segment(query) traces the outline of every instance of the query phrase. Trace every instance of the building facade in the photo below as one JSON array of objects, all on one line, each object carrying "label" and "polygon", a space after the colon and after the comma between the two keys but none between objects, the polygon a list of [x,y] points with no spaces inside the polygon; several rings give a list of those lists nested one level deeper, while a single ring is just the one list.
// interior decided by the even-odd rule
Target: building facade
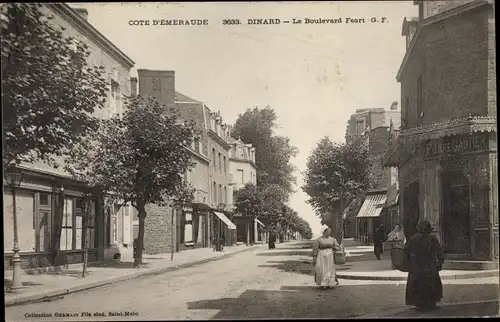
[{"label": "building facade", "polygon": [[[229,157],[229,166],[233,181],[232,182],[232,195],[238,190],[242,188],[249,183],[256,185],[257,181],[256,177],[257,169],[255,161],[255,148],[250,144],[246,144],[231,137],[230,142],[231,147]],[[237,242],[249,244],[250,243],[263,242],[265,238],[264,228],[265,226],[256,218],[254,219],[248,218],[240,214],[234,213],[233,220],[237,227]]]},{"label": "building facade", "polygon": [[187,148],[190,152],[195,166],[184,174],[184,179],[195,188],[195,198],[192,204],[184,206],[183,210],[174,210],[169,207],[150,206],[146,223],[145,246],[145,253],[155,253],[168,252],[173,248],[177,251],[201,247],[211,247],[223,240],[225,245],[232,245],[235,238],[235,226],[228,217],[231,211],[232,197],[230,190],[231,176],[229,170],[229,150],[227,125],[223,124],[220,115],[211,111],[203,102],[195,100],[181,93],[175,91],[175,71],[149,70],[138,70],[139,78],[139,95],[144,96],[152,96],[159,100],[166,105],[175,104],[179,109],[182,119],[194,122],[199,134]]},{"label": "building facade", "polygon": [[[82,247],[85,239],[82,233],[83,193],[90,192],[80,183],[74,180],[60,167],[56,169],[42,162],[36,162],[32,164],[23,164],[18,168],[22,173],[22,181],[16,189],[16,212],[18,220],[18,231],[22,267],[35,267],[76,263],[82,262]],[[104,66],[109,87],[108,99],[104,109],[96,109],[95,116],[102,118],[108,118],[116,114],[121,114],[124,108],[123,99],[130,95],[130,70],[134,65],[133,61],[99,32],[87,21],[88,13],[83,9],[73,9],[65,4],[44,4],[41,9],[43,13],[55,17],[51,21],[54,25],[64,27],[63,36],[74,37],[76,41],[82,42],[88,45],[90,53],[88,60],[89,66]],[[91,205],[91,214],[88,227],[88,238],[89,242],[88,261],[105,260],[108,249],[113,248],[112,238],[116,233],[111,222],[109,215],[115,211],[104,208],[104,195],[93,194]],[[11,188],[4,186],[4,262],[6,269],[10,266],[13,244],[13,200]],[[131,228],[122,221],[121,229],[122,242],[128,244],[132,236]],[[61,235],[58,254],[53,263],[51,258],[56,245],[55,235],[61,228]],[[62,216],[62,228],[58,227],[56,217]],[[57,158],[58,164],[63,165],[64,158]]]},{"label": "building facade", "polygon": [[403,34],[407,40],[407,50],[397,77],[401,85],[403,127],[397,138],[391,145],[385,159],[387,165],[398,166],[401,195],[400,206],[401,219],[408,237],[413,233],[419,220],[426,219],[432,223],[434,232],[441,240],[448,260],[471,260],[498,261],[499,252],[498,233],[498,191],[496,123],[496,66],[494,5],[487,1],[415,1],[419,8],[419,19],[404,19],[403,24]]},{"label": "building facade", "polygon": [[383,163],[383,159],[388,147],[390,132],[391,128],[400,127],[401,117],[401,113],[398,109],[398,104],[395,100],[387,110],[382,108],[366,109],[357,110],[351,117],[348,123],[346,134],[346,143],[357,137],[362,137],[367,140],[369,149],[369,155],[373,161],[372,166],[372,171],[374,179],[374,185],[361,200],[354,200],[349,206],[344,213],[344,232],[346,237],[354,237],[361,241],[368,243],[372,242],[375,229],[383,223],[388,233],[393,224],[394,224],[385,205],[391,184],[391,174],[394,173],[394,169],[384,167]]}]

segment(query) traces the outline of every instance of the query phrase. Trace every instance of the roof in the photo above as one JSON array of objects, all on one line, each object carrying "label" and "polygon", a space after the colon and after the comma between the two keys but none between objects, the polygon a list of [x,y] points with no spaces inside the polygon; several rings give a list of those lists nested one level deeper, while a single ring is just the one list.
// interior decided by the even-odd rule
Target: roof
[{"label": "roof", "polygon": [[379,193],[367,195],[367,196],[361,207],[360,211],[358,213],[357,218],[378,217],[381,213],[381,212],[385,205],[387,197],[387,193],[386,192],[382,193]]},{"label": "roof", "polygon": [[196,100],[185,95],[179,92],[175,92],[175,100],[178,102],[186,102],[201,103],[201,101]]},{"label": "roof", "polygon": [[97,29],[78,13],[75,9],[64,3],[48,3],[43,5],[53,11],[54,11],[70,24],[74,28],[83,35],[84,35],[89,39],[95,42],[99,47],[125,66],[128,68],[134,67],[135,62],[122,51],[114,44],[102,34]]}]

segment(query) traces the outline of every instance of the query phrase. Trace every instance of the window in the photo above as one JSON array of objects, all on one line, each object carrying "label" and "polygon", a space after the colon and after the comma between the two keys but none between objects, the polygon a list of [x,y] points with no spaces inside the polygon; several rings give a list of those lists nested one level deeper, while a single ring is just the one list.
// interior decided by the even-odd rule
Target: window
[{"label": "window", "polygon": [[219,172],[222,173],[222,157],[221,153],[218,153],[219,167]]},{"label": "window", "polygon": [[72,244],[73,238],[73,219],[74,211],[73,213],[74,203],[74,199],[65,199],[63,209],[63,217],[61,233],[60,242],[60,250],[72,250],[73,242]]},{"label": "window", "polygon": [[194,150],[199,153],[201,152],[200,149],[200,140],[199,138],[195,138],[194,141]]},{"label": "window", "polygon": [[224,202],[225,204],[229,203],[227,202],[228,198],[227,193],[227,187],[224,187]]},{"label": "window", "polygon": [[422,75],[420,75],[417,80],[417,126],[421,125],[420,124],[421,118],[422,118],[424,114],[423,107],[423,92]]},{"label": "window", "polygon": [[214,148],[212,148],[212,157],[213,169],[216,170],[216,153]]},{"label": "window", "polygon": [[213,182],[212,193],[212,199],[215,204],[217,201],[217,195],[216,186],[216,182]]},{"label": "window", "polygon": [[119,83],[114,79],[112,81],[111,79],[110,90],[109,102],[110,112],[110,117],[116,116],[117,115],[121,117],[122,115],[122,101],[120,87]]},{"label": "window", "polygon": [[243,169],[238,169],[237,172],[237,183],[239,184],[243,184],[244,182],[244,176]]},{"label": "window", "polygon": [[222,198],[223,200],[222,191],[222,186],[223,185],[219,184],[219,203],[222,203],[223,202]]},{"label": "window", "polygon": [[365,127],[364,120],[357,120],[356,127],[356,133],[354,134],[359,134],[357,135],[363,134],[364,130],[365,132]]},{"label": "window", "polygon": [[227,161],[225,155],[223,158],[224,165],[223,163],[224,170],[224,174],[227,174]]}]

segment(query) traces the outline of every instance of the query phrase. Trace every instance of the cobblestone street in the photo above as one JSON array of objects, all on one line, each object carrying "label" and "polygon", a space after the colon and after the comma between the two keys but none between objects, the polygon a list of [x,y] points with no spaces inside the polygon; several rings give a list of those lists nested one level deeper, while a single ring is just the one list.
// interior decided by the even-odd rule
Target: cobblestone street
[{"label": "cobblestone street", "polygon": [[[311,271],[309,243],[285,243],[272,250],[258,248],[225,259],[167,273],[140,278],[70,295],[57,300],[6,308],[6,321],[121,320],[233,319],[284,318],[330,318],[353,317],[389,312],[399,308],[403,310],[397,316],[411,315],[412,309],[404,310],[405,283],[396,281],[340,280],[340,286],[333,290],[319,290],[314,283]],[[498,298],[498,277],[443,281],[445,296],[443,303],[448,303],[493,300]],[[442,307],[435,315],[448,316],[455,310]],[[133,312],[134,316],[110,316],[109,312]],[[56,317],[56,312],[63,314],[75,313],[76,317]],[[105,318],[93,317],[97,311],[106,314]],[[481,314],[480,309],[472,311],[472,315]],[[490,304],[485,315],[491,314],[492,309]],[[53,315],[45,317],[35,317],[35,314]],[[92,316],[82,316],[81,312],[88,312]]]}]

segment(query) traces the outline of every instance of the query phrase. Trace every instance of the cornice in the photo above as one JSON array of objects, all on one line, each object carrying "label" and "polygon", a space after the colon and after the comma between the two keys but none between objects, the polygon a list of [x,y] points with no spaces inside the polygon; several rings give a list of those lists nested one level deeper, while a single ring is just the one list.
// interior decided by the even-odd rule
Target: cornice
[{"label": "cornice", "polygon": [[235,162],[247,163],[251,165],[256,169],[257,169],[255,162],[254,162],[251,160],[244,159],[231,157],[230,156],[229,160]]},{"label": "cornice", "polygon": [[124,53],[116,46],[73,9],[65,3],[49,3],[44,5],[58,14],[81,33],[94,42],[104,51],[128,69],[132,68],[136,63]]},{"label": "cornice", "polygon": [[453,17],[470,11],[487,5],[492,5],[486,0],[476,0],[476,1],[459,6],[454,8],[432,16],[428,18],[422,20],[417,29],[408,47],[396,77],[396,78],[399,83],[404,73],[409,60],[413,53],[415,49],[417,42],[420,40],[422,32],[424,32],[427,27],[434,24]]}]

